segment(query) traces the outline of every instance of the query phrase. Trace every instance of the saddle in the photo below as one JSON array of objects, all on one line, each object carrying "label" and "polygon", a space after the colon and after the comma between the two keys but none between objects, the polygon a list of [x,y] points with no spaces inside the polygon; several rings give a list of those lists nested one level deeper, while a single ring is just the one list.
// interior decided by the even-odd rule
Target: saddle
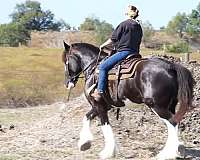
[{"label": "saddle", "polygon": [[[147,58],[142,58],[140,54],[135,54],[137,55],[131,55],[129,56],[124,60],[114,66],[108,73],[108,87],[106,92],[104,96],[103,96],[106,103],[112,106],[113,105],[117,107],[121,107],[126,105],[125,104],[121,98],[119,98],[118,91],[118,87],[120,80],[125,79],[132,77],[133,79],[136,69],[137,65],[144,61],[147,61]],[[96,75],[96,79],[99,75],[99,71],[97,67],[95,71]],[[113,51],[112,51],[110,55],[111,55]]]},{"label": "saddle", "polygon": [[[109,104],[113,105],[117,107],[125,106],[125,105],[122,99],[119,98],[118,93],[118,87],[120,80],[125,79],[132,77],[133,79],[136,69],[137,65],[144,61],[147,61],[147,58],[141,58],[141,55],[137,54],[139,55],[133,55],[129,56],[124,60],[114,66],[108,73],[108,89],[106,93],[106,96],[104,96],[104,100]],[[96,69],[96,75],[98,78],[99,74],[99,70]]]},{"label": "saddle", "polygon": [[[134,76],[135,71],[137,66],[142,62],[148,60],[145,58],[141,58],[141,55],[137,54],[139,55],[131,55],[126,58],[126,59],[119,63],[114,66],[108,73],[108,80],[117,80],[126,79]],[[97,75],[99,72],[99,70],[96,70]]]}]

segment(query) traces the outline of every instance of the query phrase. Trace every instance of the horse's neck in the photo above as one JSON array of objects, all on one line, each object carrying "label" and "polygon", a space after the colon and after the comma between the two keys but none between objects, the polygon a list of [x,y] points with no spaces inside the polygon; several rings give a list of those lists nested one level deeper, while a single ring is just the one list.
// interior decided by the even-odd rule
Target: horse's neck
[{"label": "horse's neck", "polygon": [[97,58],[99,56],[94,56],[93,54],[93,56],[90,54],[80,54],[79,56],[81,60],[80,64],[78,65],[81,65],[82,70],[85,76],[86,77],[87,77],[91,74],[93,69],[96,64]]}]

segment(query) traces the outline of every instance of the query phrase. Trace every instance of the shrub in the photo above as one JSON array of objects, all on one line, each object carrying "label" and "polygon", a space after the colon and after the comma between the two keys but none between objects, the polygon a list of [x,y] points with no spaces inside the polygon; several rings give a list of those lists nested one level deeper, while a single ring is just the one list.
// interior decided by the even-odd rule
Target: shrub
[{"label": "shrub", "polygon": [[179,42],[177,42],[177,43],[166,46],[166,50],[167,52],[180,53],[186,53],[190,51],[190,48],[188,43],[181,41]]}]

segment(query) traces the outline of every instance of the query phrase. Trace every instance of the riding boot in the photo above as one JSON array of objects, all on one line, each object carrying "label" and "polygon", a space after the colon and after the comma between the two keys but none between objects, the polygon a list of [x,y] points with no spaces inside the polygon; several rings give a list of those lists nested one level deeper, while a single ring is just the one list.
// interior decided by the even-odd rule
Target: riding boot
[{"label": "riding boot", "polygon": [[98,91],[96,88],[95,90],[91,95],[95,100],[96,101],[100,101],[102,98],[103,93]]}]

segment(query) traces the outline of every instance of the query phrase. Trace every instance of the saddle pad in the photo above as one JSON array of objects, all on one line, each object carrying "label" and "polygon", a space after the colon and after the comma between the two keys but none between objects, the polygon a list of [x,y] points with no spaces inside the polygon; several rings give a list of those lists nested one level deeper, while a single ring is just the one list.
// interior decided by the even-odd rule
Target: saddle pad
[{"label": "saddle pad", "polygon": [[143,58],[145,59],[139,58],[136,58],[132,59],[126,62],[123,62],[120,67],[120,72],[117,70],[119,70],[118,67],[113,68],[110,72],[109,70],[108,76],[108,80],[117,80],[119,75],[120,77],[120,79],[124,79],[132,77],[134,75],[136,68],[138,64],[144,61],[147,61],[147,59]]}]

